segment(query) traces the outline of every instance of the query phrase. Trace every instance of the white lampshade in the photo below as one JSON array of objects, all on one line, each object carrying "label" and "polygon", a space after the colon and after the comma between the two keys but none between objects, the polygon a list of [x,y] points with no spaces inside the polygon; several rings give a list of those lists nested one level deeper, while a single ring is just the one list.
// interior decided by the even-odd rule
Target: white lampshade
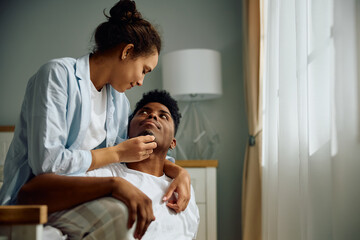
[{"label": "white lampshade", "polygon": [[205,100],[219,97],[222,95],[221,72],[221,57],[219,52],[207,49],[187,49],[171,52],[163,55],[162,59],[163,87],[166,90],[177,100]]}]

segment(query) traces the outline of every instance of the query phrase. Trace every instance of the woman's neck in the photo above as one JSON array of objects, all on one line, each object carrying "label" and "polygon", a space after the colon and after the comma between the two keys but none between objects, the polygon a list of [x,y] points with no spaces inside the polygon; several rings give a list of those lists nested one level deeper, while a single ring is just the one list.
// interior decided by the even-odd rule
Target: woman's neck
[{"label": "woman's neck", "polygon": [[99,91],[107,84],[108,80],[109,73],[109,69],[111,62],[109,61],[110,57],[105,54],[92,54],[89,59],[90,71],[90,79],[97,90]]}]

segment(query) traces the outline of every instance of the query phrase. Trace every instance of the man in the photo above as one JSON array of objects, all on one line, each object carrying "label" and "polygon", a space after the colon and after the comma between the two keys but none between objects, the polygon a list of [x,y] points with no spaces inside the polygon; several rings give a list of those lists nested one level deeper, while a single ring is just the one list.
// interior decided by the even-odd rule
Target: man
[{"label": "man", "polygon": [[[144,95],[142,99],[137,103],[136,108],[129,119],[129,138],[145,135],[153,135],[157,146],[146,160],[125,164],[116,163],[88,172],[88,177],[69,177],[50,174],[41,175],[32,180],[21,189],[18,199],[19,203],[34,204],[47,204],[50,212],[57,211],[50,215],[48,224],[59,229],[71,239],[134,239],[131,237],[149,239],[190,239],[195,238],[199,220],[199,214],[193,192],[188,207],[182,212],[177,207],[176,196],[166,199],[162,198],[172,180],[163,174],[164,164],[168,150],[176,146],[175,134],[179,123],[180,115],[176,101],[165,91],[152,91]],[[128,191],[127,184],[132,184],[138,188],[139,192],[131,190],[129,194],[133,197],[145,198],[144,203],[152,207],[137,205],[126,201],[122,196]],[[181,213],[176,214],[172,209]],[[133,223],[137,219],[136,227]],[[74,208],[68,210],[69,206]]]}]

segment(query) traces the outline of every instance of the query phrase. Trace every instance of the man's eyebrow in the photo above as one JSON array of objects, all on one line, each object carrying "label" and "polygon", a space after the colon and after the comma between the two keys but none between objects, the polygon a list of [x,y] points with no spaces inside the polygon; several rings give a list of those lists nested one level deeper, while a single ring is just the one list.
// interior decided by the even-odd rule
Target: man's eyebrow
[{"label": "man's eyebrow", "polygon": [[172,115],[168,112],[164,110],[160,110],[161,113],[165,113],[171,116]]},{"label": "man's eyebrow", "polygon": [[151,108],[147,107],[141,107],[137,112],[141,110],[151,110]]},{"label": "man's eyebrow", "polygon": [[[145,107],[140,108],[137,112],[139,112],[141,110],[148,110],[152,111],[153,110],[149,107],[143,106]],[[161,109],[158,111],[165,114],[167,114],[171,117],[172,117],[171,113]]]}]

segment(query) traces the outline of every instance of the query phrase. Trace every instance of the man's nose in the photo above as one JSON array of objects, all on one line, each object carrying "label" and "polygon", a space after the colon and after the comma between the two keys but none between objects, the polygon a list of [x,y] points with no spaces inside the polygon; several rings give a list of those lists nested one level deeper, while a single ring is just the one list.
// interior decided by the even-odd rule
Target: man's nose
[{"label": "man's nose", "polygon": [[152,119],[157,120],[157,118],[156,114],[152,113],[151,112],[148,116],[149,119],[154,118]]}]

